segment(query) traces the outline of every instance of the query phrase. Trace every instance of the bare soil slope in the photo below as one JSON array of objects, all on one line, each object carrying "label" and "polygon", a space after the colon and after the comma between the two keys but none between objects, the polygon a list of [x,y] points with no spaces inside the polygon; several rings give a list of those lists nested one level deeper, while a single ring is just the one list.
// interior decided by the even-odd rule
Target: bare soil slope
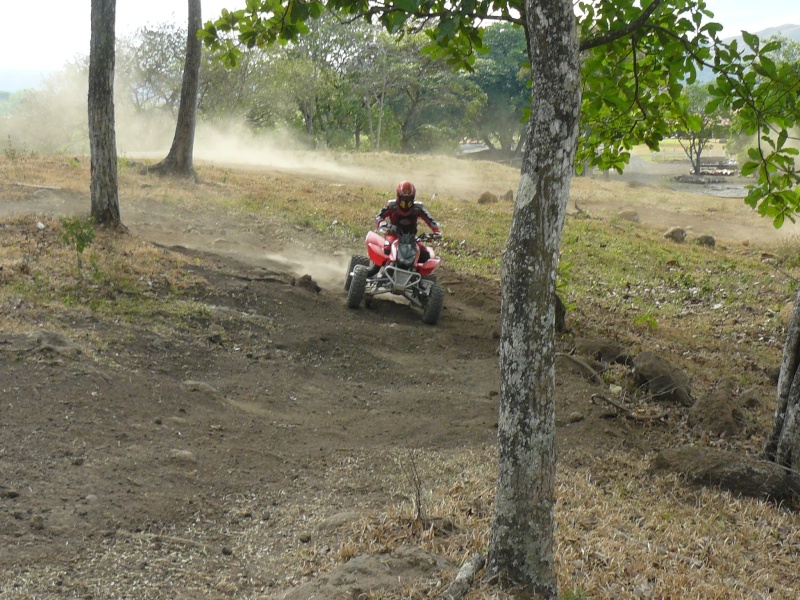
[{"label": "bare soil slope", "polygon": [[[300,229],[275,228],[212,208],[187,212],[140,189],[126,191],[123,201],[124,219],[133,235],[159,245],[161,253],[185,258],[185,275],[197,281],[192,294],[206,309],[182,319],[165,316],[155,322],[31,313],[23,302],[1,306],[7,328],[0,336],[0,597],[165,598],[278,598],[350,557],[354,530],[365,513],[383,511],[406,498],[402,478],[414,470],[414,450],[441,456],[443,466],[456,454],[474,461],[490,461],[498,408],[498,288],[490,282],[461,281],[445,270],[439,277],[449,291],[439,326],[427,327],[412,308],[393,302],[377,302],[372,309],[347,310],[342,284],[351,248],[329,249]],[[558,440],[563,468],[578,465],[622,447],[655,452],[670,438],[665,429],[632,426],[623,419],[607,420],[609,410],[589,400],[598,387],[566,369],[558,371]],[[88,208],[88,198],[78,192],[6,185],[0,191],[4,236],[53,236],[49,223],[37,230],[36,221]],[[382,582],[378,567],[366,565],[362,573],[328,582],[328,598],[409,597],[409,588],[390,572]],[[422,598],[452,576],[457,565],[425,556],[409,560],[407,577]],[[321,287],[321,292],[298,285],[297,278],[308,272]],[[364,592],[373,580],[393,591]],[[153,280],[153,297],[166,292]]]},{"label": "bare soil slope", "polygon": [[[20,331],[0,334],[2,365],[2,482],[0,488],[3,588],[12,598],[15,580],[33,578],[40,593],[97,594],[91,580],[108,576],[87,557],[101,555],[111,547],[146,544],[151,559],[117,575],[123,590],[161,569],[154,589],[142,589],[142,597],[197,597],[208,592],[207,581],[194,581],[193,568],[165,566],[174,555],[201,551],[202,561],[212,561],[216,587],[229,579],[239,595],[275,586],[300,565],[283,563],[281,557],[307,533],[307,519],[381,507],[392,502],[393,452],[418,448],[449,452],[490,447],[494,443],[499,389],[496,352],[499,334],[497,289],[469,288],[442,275],[451,292],[438,327],[425,326],[414,309],[394,302],[377,302],[373,309],[347,310],[342,286],[347,257],[339,257],[340,273],[320,293],[295,285],[296,275],[256,259],[244,223],[227,223],[223,231],[209,213],[169,215],[165,206],[137,205],[157,226],[145,234],[163,240],[163,232],[173,232],[172,241],[207,247],[208,251],[190,250],[179,244],[169,250],[194,258],[187,271],[200,281],[195,297],[208,307],[203,321],[183,323],[184,330],[146,322],[68,321],[61,331],[47,331],[20,318]],[[239,547],[244,529],[264,519],[276,525],[265,565],[253,566]],[[565,415],[571,402],[586,403],[588,388],[578,379],[566,382]],[[147,227],[131,217],[131,229]],[[4,307],[24,315],[25,306]],[[591,420],[579,426],[591,433]],[[282,247],[268,250],[285,257]],[[33,220],[16,225],[31,229]]]}]

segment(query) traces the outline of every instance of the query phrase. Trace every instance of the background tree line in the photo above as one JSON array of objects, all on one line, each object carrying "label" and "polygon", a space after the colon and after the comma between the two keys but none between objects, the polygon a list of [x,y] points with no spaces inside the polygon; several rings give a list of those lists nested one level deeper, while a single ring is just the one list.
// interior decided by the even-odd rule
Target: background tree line
[{"label": "background tree line", "polygon": [[[394,37],[379,26],[361,21],[345,24],[327,12],[309,25],[309,34],[287,44],[252,49],[242,54],[236,69],[230,69],[203,48],[197,109],[200,122],[230,126],[231,121],[242,125],[255,135],[288,131],[297,142],[307,148],[323,147],[353,151],[453,152],[464,138],[482,143],[498,157],[509,159],[520,154],[526,103],[529,98],[525,33],[512,23],[492,23],[483,34],[487,52],[477,55],[472,72],[454,71],[446,61],[420,52],[428,40],[423,33]],[[171,129],[179,108],[187,33],[184,24],[167,22],[139,29],[133,35],[117,40],[115,94],[118,134],[125,152],[149,151],[167,144],[162,133]],[[0,92],[0,131],[7,151],[85,152],[89,142],[85,122],[85,102],[89,58],[72,62],[45,82],[43,89],[29,89],[14,93]],[[725,140],[727,154],[745,162],[747,146],[753,141],[734,112],[720,110],[706,111],[714,82],[700,73],[696,82],[685,82],[682,93],[683,109],[671,117],[670,130],[682,143],[693,172],[699,173],[701,158],[712,138]],[[796,63],[800,54],[800,43],[782,37],[773,57],[777,63]]]},{"label": "background tree line", "polygon": [[[525,38],[521,28],[499,23],[486,30],[488,52],[478,58],[473,72],[455,71],[443,60],[420,52],[427,40],[422,32],[398,38],[367,22],[343,24],[329,13],[309,25],[309,34],[287,44],[252,49],[242,55],[236,68],[230,70],[203,48],[197,108],[199,121],[212,124],[240,123],[255,135],[273,132],[290,133],[292,138],[306,148],[324,147],[354,151],[383,151],[410,152],[455,151],[463,138],[478,140],[490,147],[511,154],[519,151],[527,91]],[[163,133],[172,129],[179,107],[187,34],[183,24],[165,23],[137,30],[132,36],[117,40],[115,87],[117,133],[123,153],[152,150],[167,143]],[[8,149],[50,152],[85,152],[88,146],[85,103],[89,61],[74,61],[46,81],[45,87],[12,93],[0,107],[0,127]]]}]

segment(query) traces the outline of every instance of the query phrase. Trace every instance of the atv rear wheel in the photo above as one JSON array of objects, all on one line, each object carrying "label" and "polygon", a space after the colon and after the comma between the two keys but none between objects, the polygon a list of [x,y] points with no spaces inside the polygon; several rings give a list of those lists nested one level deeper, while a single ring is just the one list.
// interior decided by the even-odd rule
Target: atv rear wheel
[{"label": "atv rear wheel", "polygon": [[349,308],[358,308],[363,298],[366,287],[368,271],[368,267],[364,265],[359,265],[354,266],[353,273],[348,292],[347,304]]},{"label": "atv rear wheel", "polygon": [[424,323],[431,325],[435,325],[438,321],[443,305],[445,294],[444,288],[440,285],[434,283],[431,287],[427,303],[426,303],[422,319]]},{"label": "atv rear wheel", "polygon": [[344,286],[344,291],[349,291],[353,275],[354,268],[358,265],[369,266],[370,261],[367,257],[359,255],[353,255],[350,260],[347,271]]}]

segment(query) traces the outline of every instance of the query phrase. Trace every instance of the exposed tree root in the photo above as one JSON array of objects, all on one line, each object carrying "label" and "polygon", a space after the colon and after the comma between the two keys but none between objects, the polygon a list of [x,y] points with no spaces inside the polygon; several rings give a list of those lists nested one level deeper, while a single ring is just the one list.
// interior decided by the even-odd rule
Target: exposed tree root
[{"label": "exposed tree root", "polygon": [[469,591],[473,583],[476,573],[482,569],[485,564],[485,558],[479,553],[475,553],[468,561],[463,564],[454,580],[439,598],[439,600],[459,600],[465,596]]},{"label": "exposed tree root", "polygon": [[636,421],[644,422],[653,421],[657,421],[669,415],[666,411],[653,415],[640,415],[633,412],[621,404],[602,395],[598,394],[592,394],[591,398],[593,402],[596,400],[601,400],[609,404],[627,418]]}]

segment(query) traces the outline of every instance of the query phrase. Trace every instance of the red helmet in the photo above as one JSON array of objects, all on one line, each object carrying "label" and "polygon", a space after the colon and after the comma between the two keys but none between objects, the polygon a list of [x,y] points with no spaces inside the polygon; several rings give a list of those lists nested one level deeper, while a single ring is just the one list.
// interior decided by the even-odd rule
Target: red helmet
[{"label": "red helmet", "polygon": [[411,182],[403,181],[398,186],[396,192],[396,204],[399,210],[402,214],[406,214],[410,213],[413,207],[416,191],[415,187]]}]

